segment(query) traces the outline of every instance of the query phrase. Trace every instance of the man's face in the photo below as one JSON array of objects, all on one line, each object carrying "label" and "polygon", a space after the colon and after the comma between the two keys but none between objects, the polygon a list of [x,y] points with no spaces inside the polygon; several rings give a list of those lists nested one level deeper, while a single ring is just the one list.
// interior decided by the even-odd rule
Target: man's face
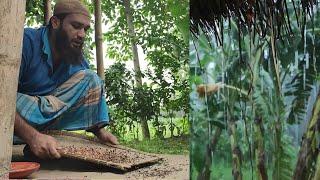
[{"label": "man's face", "polygon": [[81,63],[82,59],[82,50],[86,32],[90,27],[90,19],[86,16],[79,14],[71,14],[66,16],[63,20],[64,21],[60,21],[60,25],[56,31],[56,48],[61,55],[63,60],[67,63],[72,64],[77,64]]}]

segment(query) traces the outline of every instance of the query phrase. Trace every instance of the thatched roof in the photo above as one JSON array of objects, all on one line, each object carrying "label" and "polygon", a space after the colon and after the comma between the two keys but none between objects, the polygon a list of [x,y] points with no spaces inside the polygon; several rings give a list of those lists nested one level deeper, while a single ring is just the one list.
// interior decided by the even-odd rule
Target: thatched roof
[{"label": "thatched roof", "polygon": [[[306,22],[306,17],[313,15],[314,10],[318,5],[318,0],[243,0],[245,1],[237,0],[190,0],[190,8],[191,30],[196,33],[198,32],[198,26],[202,27],[204,30],[208,28],[214,31],[218,38],[221,34],[221,29],[223,25],[223,21],[226,20],[234,19],[238,27],[246,28],[249,31],[253,31],[261,36],[265,36],[267,32],[273,31],[274,37],[279,38],[285,33],[292,33],[292,21],[295,21],[303,31],[303,27]],[[289,17],[289,12],[294,11],[295,15],[295,19]]]}]

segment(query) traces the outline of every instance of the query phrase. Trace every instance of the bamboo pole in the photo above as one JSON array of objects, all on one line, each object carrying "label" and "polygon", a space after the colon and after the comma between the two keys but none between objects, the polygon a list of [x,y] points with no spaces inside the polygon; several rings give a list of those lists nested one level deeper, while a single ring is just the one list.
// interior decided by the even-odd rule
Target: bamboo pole
[{"label": "bamboo pole", "polygon": [[258,117],[255,120],[254,126],[255,134],[256,153],[256,157],[257,175],[259,180],[267,180],[268,178],[268,176],[265,164],[266,159],[265,156],[264,138],[263,140],[264,134],[264,130],[262,122],[262,118]]},{"label": "bamboo pole", "polygon": [[25,0],[1,0],[0,3],[0,69],[0,142],[0,179],[9,179],[9,171],[12,153],[13,130],[14,126],[16,103],[16,98],[18,83],[18,76],[21,59],[23,28],[25,13]]},{"label": "bamboo pole", "polygon": [[234,179],[235,180],[242,180],[242,172],[241,168],[242,162],[242,153],[238,144],[238,141],[236,133],[236,126],[234,120],[230,120],[228,123],[229,132],[231,148],[232,152],[232,172]]},{"label": "bamboo pole", "polygon": [[94,4],[95,22],[95,34],[96,52],[97,70],[97,72],[99,76],[102,80],[105,80],[104,70],[103,55],[103,40],[101,20],[101,0],[94,0]]},{"label": "bamboo pole", "polygon": [[52,16],[51,5],[51,0],[43,0],[44,4],[44,25],[50,24],[49,23],[50,17]]}]

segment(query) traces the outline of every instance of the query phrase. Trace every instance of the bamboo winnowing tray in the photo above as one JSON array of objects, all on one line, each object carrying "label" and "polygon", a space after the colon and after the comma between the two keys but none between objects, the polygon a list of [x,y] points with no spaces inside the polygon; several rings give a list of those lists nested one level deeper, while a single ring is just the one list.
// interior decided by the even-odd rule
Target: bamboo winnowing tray
[{"label": "bamboo winnowing tray", "polygon": [[97,139],[83,135],[75,133],[64,131],[49,131],[45,133],[56,138],[62,148],[61,153],[62,156],[86,161],[93,163],[115,168],[124,171],[141,167],[148,165],[153,164],[163,159],[151,154],[139,151],[121,146],[117,145],[118,146],[112,145],[99,143]]}]

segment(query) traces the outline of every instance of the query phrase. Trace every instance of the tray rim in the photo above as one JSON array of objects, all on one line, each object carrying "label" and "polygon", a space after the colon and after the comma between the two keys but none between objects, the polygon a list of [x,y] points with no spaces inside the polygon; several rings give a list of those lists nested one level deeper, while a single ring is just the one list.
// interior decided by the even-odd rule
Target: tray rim
[{"label": "tray rim", "polygon": [[136,167],[137,167],[149,164],[154,164],[158,162],[163,160],[163,158],[155,154],[145,152],[130,148],[120,145],[114,145],[107,143],[101,143],[98,138],[94,137],[92,137],[77,133],[63,130],[50,130],[46,131],[41,132],[48,135],[57,136],[66,136],[78,138],[94,142],[100,144],[104,146],[107,146],[118,149],[131,151],[137,153],[148,156],[150,156],[150,160],[146,162],[142,163],[133,163],[130,165],[126,164],[114,163],[98,159],[90,158],[83,158],[83,156],[77,155],[72,155],[65,153],[62,152],[62,155],[69,158],[81,160],[97,164],[111,167],[122,170],[123,171],[127,171]]}]

